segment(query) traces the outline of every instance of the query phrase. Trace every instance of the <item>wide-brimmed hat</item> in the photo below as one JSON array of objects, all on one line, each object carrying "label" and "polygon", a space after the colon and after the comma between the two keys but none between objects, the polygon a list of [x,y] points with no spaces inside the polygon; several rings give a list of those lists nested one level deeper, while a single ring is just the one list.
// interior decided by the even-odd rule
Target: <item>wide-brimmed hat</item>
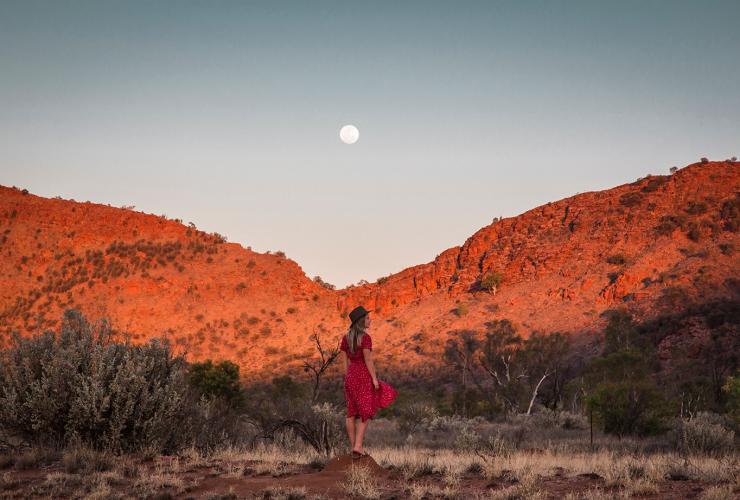
[{"label": "wide-brimmed hat", "polygon": [[359,320],[371,311],[367,310],[362,306],[358,306],[349,313],[349,317],[351,320],[353,325]]}]

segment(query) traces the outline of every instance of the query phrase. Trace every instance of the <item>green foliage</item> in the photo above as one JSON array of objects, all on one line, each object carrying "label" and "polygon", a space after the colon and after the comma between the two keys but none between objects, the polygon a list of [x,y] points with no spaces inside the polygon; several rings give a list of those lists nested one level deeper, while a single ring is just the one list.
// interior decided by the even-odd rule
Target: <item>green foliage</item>
[{"label": "green foliage", "polygon": [[215,364],[209,359],[204,362],[190,365],[189,372],[189,382],[200,394],[209,397],[221,398],[227,401],[234,406],[240,406],[243,402],[243,396],[239,381],[239,366],[230,361],[225,360]]},{"label": "green foliage", "polygon": [[617,351],[621,349],[628,349],[633,347],[647,349],[650,347],[650,339],[646,336],[640,333],[630,314],[626,310],[620,309],[615,310],[610,310],[604,313],[608,319],[604,332],[605,339],[604,354],[609,354]]},{"label": "green foliage", "polygon": [[628,380],[626,381],[612,381],[599,384],[587,400],[588,407],[594,412],[594,416],[601,425],[604,432],[617,435],[621,438],[626,435],[636,435],[641,436],[657,434],[665,430],[665,420],[668,414],[666,405],[656,386],[647,380]]},{"label": "green foliage", "polygon": [[288,375],[282,375],[284,376],[279,376],[272,379],[272,387],[274,396],[283,400],[295,401],[305,396],[306,391],[304,386],[296,382]]},{"label": "green foliage", "polygon": [[495,293],[504,280],[504,276],[502,273],[495,271],[488,271],[481,279],[480,284],[480,288],[487,291]]},{"label": "green foliage", "polygon": [[68,310],[64,315],[60,333],[49,332],[30,338],[15,337],[10,349],[2,353],[0,360],[0,428],[19,436],[31,443],[56,446],[81,442],[92,447],[117,451],[136,451],[144,447],[161,451],[177,449],[188,435],[184,428],[187,412],[185,395],[187,386],[184,375],[184,359],[173,356],[168,344],[158,340],[139,346],[113,342],[109,326],[104,322],[96,328],[90,325],[78,311]]},{"label": "green foliage", "polygon": [[669,413],[667,402],[652,377],[657,368],[650,339],[638,329],[629,313],[622,309],[608,312],[608,323],[604,331],[605,341],[602,355],[592,360],[588,368],[587,383],[591,390],[586,401],[588,407],[605,432],[619,436],[632,435],[642,436],[660,433],[666,430],[666,419]]},{"label": "green foliage", "polygon": [[678,419],[671,434],[674,446],[680,451],[685,453],[720,456],[726,455],[734,450],[734,432],[726,428],[723,424],[723,418],[719,415],[705,412],[701,412],[690,419]]},{"label": "green foliage", "polygon": [[740,429],[740,375],[728,377],[723,389],[726,396],[726,408],[728,415],[734,422],[737,429]]}]

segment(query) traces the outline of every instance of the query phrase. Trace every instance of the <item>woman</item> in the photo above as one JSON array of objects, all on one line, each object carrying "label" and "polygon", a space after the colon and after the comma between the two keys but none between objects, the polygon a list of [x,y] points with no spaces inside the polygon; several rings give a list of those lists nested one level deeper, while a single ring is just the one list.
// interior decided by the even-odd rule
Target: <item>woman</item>
[{"label": "woman", "polygon": [[389,385],[378,380],[372,354],[372,340],[367,331],[371,323],[369,312],[360,305],[348,314],[352,322],[347,334],[343,336],[340,347],[345,376],[345,395],[347,407],[346,425],[352,451],[353,458],[367,455],[362,446],[364,435],[368,424],[379,408],[383,408],[389,405],[396,397],[397,391]]}]

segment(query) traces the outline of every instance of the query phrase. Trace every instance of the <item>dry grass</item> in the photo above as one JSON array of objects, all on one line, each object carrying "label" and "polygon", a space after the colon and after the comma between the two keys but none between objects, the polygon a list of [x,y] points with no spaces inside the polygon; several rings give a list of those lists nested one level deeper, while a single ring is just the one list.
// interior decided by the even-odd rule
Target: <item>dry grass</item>
[{"label": "dry grass", "polygon": [[405,490],[411,499],[420,500],[427,498],[433,498],[454,499],[461,498],[459,490],[456,487],[448,485],[442,488],[433,483],[424,481],[426,482],[419,482],[411,483],[407,489]]},{"label": "dry grass", "polygon": [[82,447],[77,447],[66,450],[62,456],[62,464],[66,473],[88,473],[106,471],[112,469],[115,462],[113,456],[109,454]]},{"label": "dry grass", "polygon": [[60,455],[57,451],[44,448],[35,448],[25,451],[14,459],[15,468],[19,470],[25,470],[39,468],[54,462],[58,460]]},{"label": "dry grass", "polygon": [[614,500],[615,496],[614,492],[608,492],[599,487],[591,489],[576,493],[568,493],[564,498],[564,500]]},{"label": "dry grass", "polygon": [[304,487],[270,487],[258,492],[256,496],[258,499],[271,500],[302,500],[310,498],[313,499],[319,498],[314,496],[308,496],[307,489]]},{"label": "dry grass", "polygon": [[345,475],[345,480],[339,485],[348,496],[352,498],[369,499],[379,499],[381,494],[377,480],[372,477],[369,467],[363,466],[353,466],[349,467]]},{"label": "dry grass", "polygon": [[410,447],[397,448],[385,447],[368,450],[383,467],[393,466],[399,468],[405,480],[408,480],[430,474],[439,474],[443,476],[451,470],[460,471],[482,467],[484,475],[489,479],[501,477],[505,474],[512,474],[519,480],[532,474],[536,476],[551,476],[558,470],[567,475],[594,473],[604,478],[608,486],[629,486],[643,490],[650,490],[653,483],[676,477],[704,481],[711,483],[733,482],[740,467],[739,456],[729,456],[720,458],[700,456],[682,458],[672,453],[625,455],[603,450],[592,453],[562,453],[545,450],[540,452],[514,451],[509,456],[491,457],[481,464],[481,459],[474,453],[435,449],[422,449]]},{"label": "dry grass", "polygon": [[514,477],[511,479],[516,479],[518,483],[503,489],[489,491],[489,498],[493,500],[505,500],[526,499],[537,500],[545,498],[545,494],[537,487],[539,477],[533,472],[531,468],[526,468],[518,471],[512,471]]},{"label": "dry grass", "polygon": [[173,467],[165,467],[159,464],[154,470],[148,471],[141,471],[138,477],[133,484],[133,489],[137,496],[146,497],[154,496],[164,492],[162,490],[175,494],[182,494],[185,490],[185,484],[183,479],[178,476],[179,468],[179,463]]},{"label": "dry grass", "polygon": [[701,494],[700,499],[703,500],[733,500],[738,498],[738,485],[727,484],[722,486],[713,487],[706,490]]}]

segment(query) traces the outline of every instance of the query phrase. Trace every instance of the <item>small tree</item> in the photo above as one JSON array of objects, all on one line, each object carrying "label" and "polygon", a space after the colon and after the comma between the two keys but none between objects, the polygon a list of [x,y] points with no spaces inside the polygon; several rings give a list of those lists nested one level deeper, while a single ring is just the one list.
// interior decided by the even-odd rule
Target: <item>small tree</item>
[{"label": "small tree", "polygon": [[500,286],[504,279],[504,277],[502,273],[495,271],[487,271],[481,279],[480,284],[480,288],[487,291],[491,292],[495,295],[499,286]]},{"label": "small tree", "polygon": [[586,399],[587,406],[606,433],[616,434],[620,439],[626,435],[646,435],[659,433],[664,430],[665,419],[667,415],[667,405],[651,376],[653,371],[652,363],[649,355],[645,350],[632,347],[624,347],[614,352],[606,353],[592,361],[587,376],[591,390]]},{"label": "small tree", "polygon": [[201,363],[195,363],[190,366],[189,375],[190,384],[202,395],[209,397],[222,398],[235,406],[239,406],[243,401],[243,396],[239,382],[239,366],[230,361],[225,360],[215,364],[209,359]]},{"label": "small tree", "polygon": [[612,381],[597,385],[593,392],[587,399],[587,407],[593,411],[596,418],[602,425],[604,432],[617,435],[621,440],[622,436],[633,434],[641,436],[656,434],[665,430],[665,419],[667,415],[666,405],[656,386],[648,380],[631,380],[627,381]]},{"label": "small tree", "polygon": [[486,323],[487,331],[479,353],[478,360],[484,372],[488,374],[495,388],[495,395],[503,400],[504,406],[510,410],[518,411],[523,378],[527,376],[522,371],[522,366],[518,363],[517,354],[523,342],[522,338],[516,333],[516,329],[511,321],[504,319],[499,320],[493,320]]},{"label": "small tree", "polygon": [[534,331],[525,342],[519,354],[522,362],[525,366],[526,374],[531,392],[531,396],[526,414],[530,415],[541,386],[546,379],[557,375],[569,350],[569,341],[563,334],[556,332],[545,336]]},{"label": "small tree", "polygon": [[316,403],[320,390],[321,378],[325,372],[335,360],[340,352],[338,346],[335,346],[329,350],[322,346],[321,342],[320,331],[313,334],[308,338],[314,343],[319,356],[318,359],[313,359],[303,362],[305,372],[312,372],[314,381],[311,403]]}]

